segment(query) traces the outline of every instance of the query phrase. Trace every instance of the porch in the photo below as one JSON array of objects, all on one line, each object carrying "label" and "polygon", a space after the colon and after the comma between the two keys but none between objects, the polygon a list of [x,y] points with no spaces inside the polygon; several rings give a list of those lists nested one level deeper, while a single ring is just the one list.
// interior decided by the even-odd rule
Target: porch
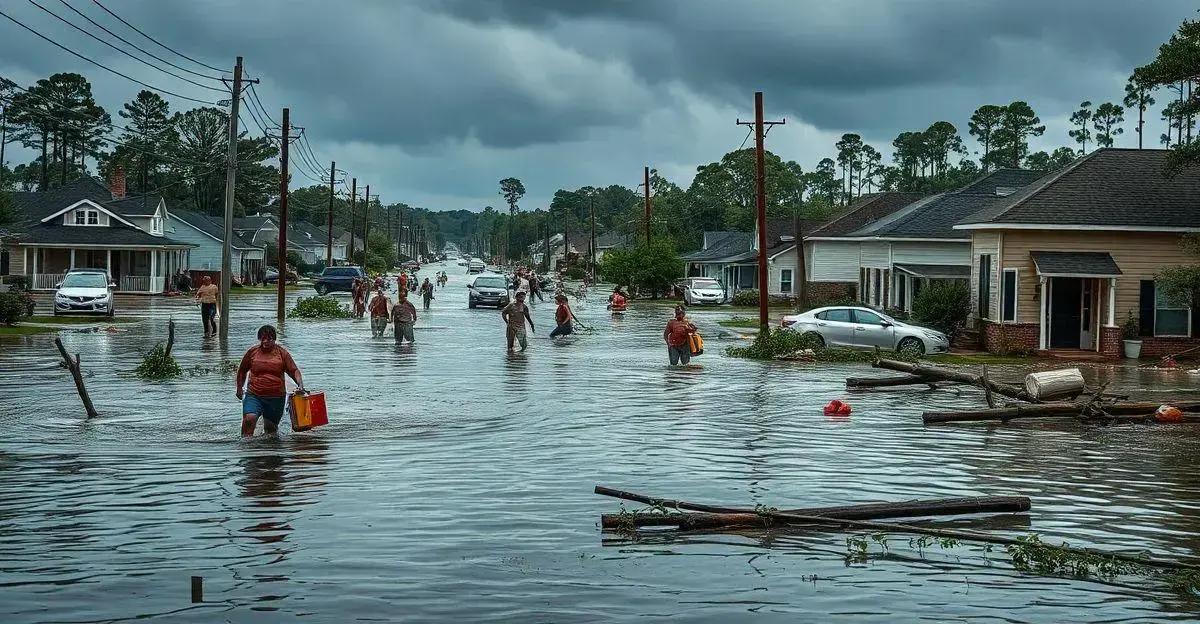
[{"label": "porch", "polygon": [[29,277],[32,290],[53,290],[69,270],[77,268],[102,269],[107,271],[118,293],[160,294],[167,290],[167,277],[188,266],[188,249],[124,249],[93,247],[57,247],[31,246],[23,249],[25,273]]},{"label": "porch", "polygon": [[[1059,252],[1035,251],[1030,253],[1038,275],[1039,325],[1039,350],[1080,350],[1094,352],[1114,351],[1121,338],[1116,318],[1116,283],[1122,272],[1108,252]],[[1017,304],[1007,296],[1007,292],[1016,292],[1016,271],[1006,271],[1002,276],[1002,308],[1005,312]],[[1187,320],[1182,331],[1186,334]]]}]

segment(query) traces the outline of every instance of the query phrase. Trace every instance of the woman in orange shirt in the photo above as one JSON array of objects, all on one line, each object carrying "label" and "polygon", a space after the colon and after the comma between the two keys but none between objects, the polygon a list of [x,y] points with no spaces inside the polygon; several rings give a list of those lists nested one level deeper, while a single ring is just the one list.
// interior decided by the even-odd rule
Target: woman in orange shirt
[{"label": "woman in orange shirt", "polygon": [[[297,392],[304,392],[302,375],[288,351],[276,343],[277,337],[276,329],[270,325],[264,325],[257,332],[259,344],[249,349],[242,358],[236,377],[236,397],[243,402],[242,436],[252,436],[260,416],[264,417],[264,433],[275,433],[283,416],[286,393],[284,379],[285,374],[293,378],[297,386]],[[249,377],[248,392],[244,390],[248,376]]]}]

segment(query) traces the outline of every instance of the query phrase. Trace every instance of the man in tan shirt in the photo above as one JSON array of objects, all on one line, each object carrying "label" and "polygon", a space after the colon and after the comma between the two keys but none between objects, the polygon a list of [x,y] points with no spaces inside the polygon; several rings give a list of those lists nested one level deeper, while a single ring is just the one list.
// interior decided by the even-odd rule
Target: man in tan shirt
[{"label": "man in tan shirt", "polygon": [[201,285],[197,290],[195,296],[201,306],[201,312],[206,338],[217,335],[217,325],[215,319],[220,296],[219,287],[213,283],[210,277],[206,275],[202,278]]}]

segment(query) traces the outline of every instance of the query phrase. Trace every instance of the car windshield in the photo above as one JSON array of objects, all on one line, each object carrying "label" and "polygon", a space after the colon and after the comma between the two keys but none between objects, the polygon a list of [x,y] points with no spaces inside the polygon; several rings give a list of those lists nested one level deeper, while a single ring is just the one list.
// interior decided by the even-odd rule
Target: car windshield
[{"label": "car windshield", "polygon": [[505,280],[501,277],[482,277],[475,280],[474,285],[477,288],[481,287],[502,289],[506,288]]},{"label": "car windshield", "polygon": [[695,280],[691,283],[693,288],[702,289],[721,289],[720,283],[715,280],[707,279],[705,280]]},{"label": "car windshield", "polygon": [[62,287],[89,288],[107,288],[108,282],[106,276],[100,273],[73,273],[66,276],[62,283]]}]

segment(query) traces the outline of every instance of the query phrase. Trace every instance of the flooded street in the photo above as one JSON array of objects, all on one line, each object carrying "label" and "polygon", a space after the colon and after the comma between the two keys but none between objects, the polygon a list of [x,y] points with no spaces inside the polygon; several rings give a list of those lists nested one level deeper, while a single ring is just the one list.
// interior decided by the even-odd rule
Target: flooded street
[{"label": "flooded street", "polygon": [[[526,354],[505,355],[503,323],[493,309],[468,310],[463,267],[434,265],[452,276],[427,313],[419,310],[415,347],[371,338],[368,321],[288,321],[280,337],[303,371],[307,388],[327,391],[331,424],[315,431],[242,440],[232,376],[209,370],[166,383],[143,382],[131,374],[144,352],[165,337],[168,316],[181,321],[174,353],[185,369],[239,359],[260,324],[274,321],[274,295],[240,294],[234,300],[229,353],[204,344],[196,308],[165,299],[147,300],[149,320],[120,333],[63,333],[67,350],[79,353],[100,418],[87,422],[67,373],[58,367],[52,334],[0,341],[0,622],[112,622],[142,618],[165,622],[384,621],[744,621],[935,621],[1044,622],[1087,621],[1196,621],[1200,602],[1139,576],[1108,583],[1016,573],[1003,552],[969,546],[919,551],[897,540],[888,554],[848,565],[844,532],[691,535],[602,542],[598,514],[617,511],[619,502],[592,494],[596,484],[693,501],[782,508],[967,495],[1028,495],[1032,513],[970,525],[1011,535],[1038,532],[1044,539],[1183,557],[1200,556],[1200,430],[1192,426],[1085,427],[1071,423],[922,427],[921,411],[983,404],[970,389],[846,392],[844,377],[871,373],[864,365],[767,364],[724,357],[715,321],[727,312],[696,312],[709,349],[688,368],[669,368],[661,335],[670,307],[639,303],[622,319],[608,315],[601,292],[573,306],[593,331],[552,343],[553,303],[534,304],[536,328]],[[1140,398],[1178,398],[1197,376],[1118,369],[1109,391],[1128,391]],[[854,405],[850,418],[827,419],[820,407],[838,397]],[[204,603],[189,601],[189,577],[204,576]]]}]

